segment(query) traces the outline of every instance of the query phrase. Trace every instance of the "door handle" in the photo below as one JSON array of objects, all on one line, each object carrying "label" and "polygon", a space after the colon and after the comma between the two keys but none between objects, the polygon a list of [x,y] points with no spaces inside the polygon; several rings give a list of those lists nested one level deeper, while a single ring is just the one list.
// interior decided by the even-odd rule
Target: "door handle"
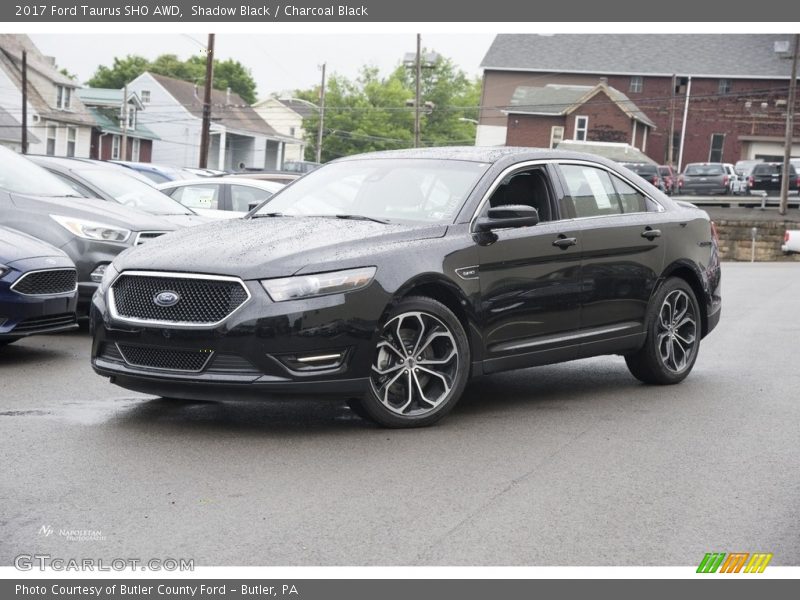
[{"label": "door handle", "polygon": [[573,237],[572,238],[568,238],[562,235],[552,242],[552,245],[560,248],[564,250],[571,246],[577,245],[577,239]]},{"label": "door handle", "polygon": [[652,241],[654,239],[662,235],[660,230],[656,229],[652,229],[648,226],[641,234],[642,237]]}]

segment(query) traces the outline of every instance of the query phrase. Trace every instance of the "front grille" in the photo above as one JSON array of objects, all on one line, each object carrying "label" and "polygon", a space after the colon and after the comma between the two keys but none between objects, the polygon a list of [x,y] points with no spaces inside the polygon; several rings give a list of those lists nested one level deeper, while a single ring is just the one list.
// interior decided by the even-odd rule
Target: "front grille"
[{"label": "front grille", "polygon": [[23,274],[11,287],[12,290],[18,293],[26,295],[50,295],[74,292],[77,285],[77,274],[75,269],[68,268],[66,269],[57,269],[33,271]]},{"label": "front grille", "polygon": [[126,363],[132,366],[152,369],[200,373],[213,355],[213,350],[181,350],[124,344],[117,344],[119,352]]},{"label": "front grille", "polygon": [[58,327],[71,325],[77,323],[75,313],[64,313],[62,314],[31,318],[22,321],[11,331],[14,333],[29,333],[42,330],[46,330]]},{"label": "front grille", "polygon": [[[122,273],[112,286],[114,308],[117,316],[138,321],[173,324],[180,323],[199,325],[211,325],[222,321],[248,300],[249,295],[242,282],[237,280],[163,275],[154,275],[138,272],[134,274]],[[171,306],[161,306],[155,302],[156,296],[165,291],[172,292],[178,296],[177,302]]]},{"label": "front grille", "polygon": [[[203,370],[209,373],[217,373],[235,375],[260,375],[261,371],[254,366],[247,360],[237,355],[214,353],[213,359],[207,367]],[[126,348],[127,362],[116,343],[104,343],[101,347],[97,358],[112,362],[133,364],[137,357],[143,358],[136,353],[142,353],[146,350],[153,350],[153,348],[131,345],[134,349],[132,352]],[[170,369],[170,367],[158,366],[153,365],[153,355],[144,358],[148,365],[136,365],[154,368],[177,370],[190,370],[196,373],[195,369],[178,368]],[[175,351],[161,348],[156,348],[157,353],[170,352],[174,354]],[[179,350],[178,353],[197,353],[198,351]],[[204,352],[205,359],[209,359],[209,352]],[[172,360],[179,360],[181,356],[173,356]],[[163,360],[156,363],[164,366]]]},{"label": "front grille", "polygon": [[138,234],[136,238],[135,245],[139,245],[148,241],[164,235],[168,231],[143,231]]}]

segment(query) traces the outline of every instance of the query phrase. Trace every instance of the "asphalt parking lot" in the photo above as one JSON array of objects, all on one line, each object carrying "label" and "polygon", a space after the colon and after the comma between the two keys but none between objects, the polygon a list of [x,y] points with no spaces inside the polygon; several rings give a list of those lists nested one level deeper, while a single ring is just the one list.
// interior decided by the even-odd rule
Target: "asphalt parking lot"
[{"label": "asphalt parking lot", "polygon": [[[646,387],[633,380],[620,357],[606,357],[476,379],[455,411],[436,428],[389,432],[359,420],[342,402],[291,400],[225,404],[166,401],[128,392],[95,375],[90,368],[88,332],[31,338],[0,350],[0,530],[0,564],[10,565],[17,554],[45,553],[62,557],[143,558],[193,558],[198,565],[694,565],[708,552],[773,552],[772,565],[800,565],[800,265],[783,263],[725,264],[723,268],[723,316],[719,328],[703,342],[695,372],[679,387]],[[59,529],[91,530],[94,539],[69,542]]]}]

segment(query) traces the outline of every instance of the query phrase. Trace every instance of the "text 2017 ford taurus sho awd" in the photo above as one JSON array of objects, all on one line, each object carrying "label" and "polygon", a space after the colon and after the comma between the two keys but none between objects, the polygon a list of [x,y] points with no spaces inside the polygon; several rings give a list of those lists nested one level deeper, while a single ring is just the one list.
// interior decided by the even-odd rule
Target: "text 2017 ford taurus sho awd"
[{"label": "text 2017 ford taurus sho awd", "polygon": [[92,306],[93,368],[122,387],[167,397],[190,399],[264,398],[289,392],[332,393],[348,399],[355,412],[388,427],[431,425],[454,407],[471,376],[605,354],[623,355],[633,376],[649,384],[674,384],[687,377],[697,358],[701,339],[717,325],[720,315],[720,272],[716,232],[706,213],[689,204],[674,202],[632,172],[591,155],[516,148],[449,148],[367,154],[333,161],[295,182],[245,218],[186,229],[123,253],[107,271]]}]

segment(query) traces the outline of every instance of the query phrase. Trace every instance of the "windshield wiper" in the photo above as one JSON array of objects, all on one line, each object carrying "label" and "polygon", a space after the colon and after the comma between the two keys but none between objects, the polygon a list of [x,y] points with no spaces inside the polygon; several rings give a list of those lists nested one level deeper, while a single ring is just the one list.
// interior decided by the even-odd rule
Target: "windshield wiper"
[{"label": "windshield wiper", "polygon": [[340,219],[358,220],[362,220],[371,221],[383,224],[389,224],[390,221],[364,215],[354,214],[335,214],[334,217]]},{"label": "windshield wiper", "polygon": [[269,213],[257,213],[251,216],[250,218],[273,217],[291,217],[294,215],[290,215],[280,212],[271,212]]}]

